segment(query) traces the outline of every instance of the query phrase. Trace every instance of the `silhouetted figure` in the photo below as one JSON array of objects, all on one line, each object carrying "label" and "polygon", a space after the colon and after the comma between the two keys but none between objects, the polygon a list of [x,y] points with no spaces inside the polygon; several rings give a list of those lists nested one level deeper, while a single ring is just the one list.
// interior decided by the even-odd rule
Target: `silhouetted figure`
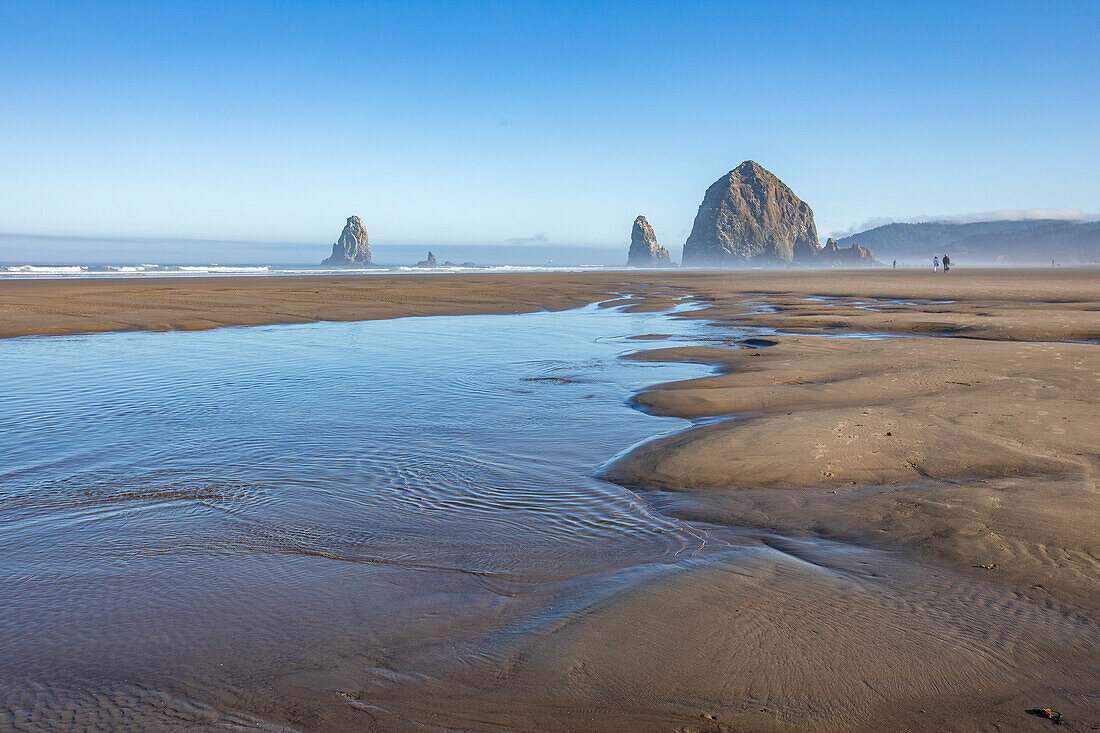
[{"label": "silhouetted figure", "polygon": [[892,264],[893,269],[896,270],[897,264],[896,258]]},{"label": "silhouetted figure", "polygon": [[946,274],[950,268],[950,261],[949,256],[945,254],[942,259],[943,269]]}]

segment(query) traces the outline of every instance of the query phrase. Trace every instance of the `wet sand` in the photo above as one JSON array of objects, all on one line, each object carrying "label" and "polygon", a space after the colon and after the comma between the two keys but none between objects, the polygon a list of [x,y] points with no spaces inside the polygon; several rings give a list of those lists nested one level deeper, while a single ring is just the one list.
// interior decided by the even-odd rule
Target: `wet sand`
[{"label": "wet sand", "polygon": [[623,278],[604,275],[463,275],[224,277],[138,279],[0,280],[0,338],[27,335],[54,335],[114,331],[177,330],[193,331],[228,326],[368,320],[410,316],[512,313],[568,309],[615,296]]},{"label": "wet sand", "polygon": [[[634,401],[644,410],[698,420],[691,430],[646,443],[607,469],[605,478],[644,491],[667,513],[689,520],[757,529],[783,537],[810,537],[888,551],[890,560],[863,558],[869,565],[787,540],[775,544],[777,554],[740,573],[713,567],[674,578],[662,589],[597,615],[585,633],[616,634],[647,616],[692,639],[734,673],[724,677],[723,697],[761,700],[759,711],[731,710],[752,729],[774,723],[840,729],[1027,729],[1037,725],[1024,711],[1052,706],[1083,731],[1100,723],[1100,630],[1100,507],[1096,481],[1100,450],[1100,345],[1041,339],[1096,339],[1100,318],[1096,280],[1082,279],[1074,292],[1037,278],[1030,289],[1000,288],[993,278],[969,294],[938,287],[905,289],[903,298],[960,300],[955,303],[866,304],[865,296],[825,302],[785,296],[755,298],[751,311],[718,295],[704,315],[730,325],[755,324],[800,331],[776,336],[774,346],[736,350],[693,347],[648,351],[637,358],[688,360],[716,364],[719,375],[644,390]],[[836,337],[852,330],[911,334],[879,340]],[[675,668],[677,655],[658,653],[649,663],[664,670]],[[579,641],[569,651],[580,659],[593,653]],[[970,338],[926,338],[924,334],[966,335]]]},{"label": "wet sand", "polygon": [[[1066,730],[1095,730],[1100,721],[1100,532],[1100,344],[1100,270],[1064,269],[951,272],[637,273],[112,281],[0,282],[0,333],[5,336],[141,329],[198,329],[226,325],[560,309],[595,301],[642,310],[662,309],[682,295],[693,295],[703,307],[681,317],[705,319],[728,329],[729,342],[681,347],[657,334],[638,340],[639,359],[712,363],[714,376],[651,387],[633,398],[640,409],[696,421],[694,428],[640,445],[603,468],[603,477],[632,489],[659,511],[732,538],[730,550],[627,579],[491,653],[454,661],[428,680],[364,687],[362,670],[325,669],[278,688],[287,707],[263,711],[264,720],[296,727],[457,730],[1041,730],[1052,723],[1027,711],[1050,707],[1062,713]],[[772,329],[774,345],[744,345],[742,328]]]},{"label": "wet sand", "polygon": [[[666,308],[675,296],[691,293],[703,298],[728,299],[738,293],[760,293],[776,311],[737,322],[794,329],[838,329],[971,335],[989,338],[1009,332],[1012,338],[1100,339],[1094,307],[1100,268],[957,270],[946,276],[919,270],[744,272],[669,271],[371,276],[323,276],[0,280],[0,337],[142,330],[200,330],[225,326],[365,320],[406,316],[525,312],[566,309],[631,293],[646,295],[645,308]],[[888,313],[830,307],[826,302],[806,302],[801,299],[821,296],[854,300],[870,298],[957,300],[960,307],[902,306]],[[984,312],[985,303],[997,306],[995,318]]]}]

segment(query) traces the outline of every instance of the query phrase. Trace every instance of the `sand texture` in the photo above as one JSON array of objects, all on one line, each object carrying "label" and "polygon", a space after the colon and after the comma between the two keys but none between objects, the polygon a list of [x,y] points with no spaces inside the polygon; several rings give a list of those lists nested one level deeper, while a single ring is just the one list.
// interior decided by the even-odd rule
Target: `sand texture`
[{"label": "sand texture", "polygon": [[605,594],[561,607],[558,619],[483,652],[438,666],[432,679],[366,687],[359,672],[335,671],[279,689],[289,709],[310,709],[313,718],[266,710],[263,718],[300,727],[432,730],[653,730],[658,731],[1045,730],[1053,724],[1027,710],[1051,707],[1063,714],[1062,730],[1100,730],[1100,271],[1093,269],[970,271],[956,267],[948,276],[919,271],[589,273],[338,278],[258,278],[140,281],[0,282],[0,336],[140,329],[197,329],[226,325],[565,308],[597,301],[630,309],[661,309],[688,294],[700,307],[677,317],[704,319],[719,326],[714,344],[681,346],[659,334],[641,334],[631,359],[695,361],[715,366],[713,376],[650,387],[632,398],[638,409],[693,420],[692,428],[643,443],[600,469],[602,477],[629,488],[658,512],[693,521],[710,544],[726,547],[676,564],[608,575]]}]

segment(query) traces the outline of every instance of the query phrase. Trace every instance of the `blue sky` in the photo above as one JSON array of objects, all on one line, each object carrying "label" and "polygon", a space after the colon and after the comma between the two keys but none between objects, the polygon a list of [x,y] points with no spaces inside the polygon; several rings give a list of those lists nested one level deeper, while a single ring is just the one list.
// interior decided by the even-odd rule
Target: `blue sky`
[{"label": "blue sky", "polygon": [[1100,61],[1100,3],[449,3],[69,3],[0,3],[0,231],[58,235],[202,238],[332,242],[349,213],[363,216],[373,241],[397,244],[520,240],[625,247],[634,216],[643,212],[669,247],[682,245],[707,185],[745,159],[754,159],[781,177],[813,208],[822,236],[868,220],[1040,207],[1100,211]]}]

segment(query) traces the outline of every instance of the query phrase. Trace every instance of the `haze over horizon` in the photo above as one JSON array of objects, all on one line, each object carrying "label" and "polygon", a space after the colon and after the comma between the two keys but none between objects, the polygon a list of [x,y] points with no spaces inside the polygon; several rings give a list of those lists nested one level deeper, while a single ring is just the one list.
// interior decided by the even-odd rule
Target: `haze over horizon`
[{"label": "haze over horizon", "polygon": [[755,159],[786,182],[814,211],[822,237],[878,221],[973,217],[973,212],[1061,210],[1056,219],[1100,211],[1095,180],[1100,129],[1092,52],[1100,20],[1098,5],[987,3],[882,7],[878,5],[624,4],[584,5],[536,4],[420,5],[337,3],[286,5],[7,3],[0,7],[0,98],[15,101],[0,106],[0,231],[43,235],[133,238],[159,237],[282,242],[332,242],[349,213],[362,216],[374,242],[396,245],[421,243],[625,246],[633,217],[643,213],[668,247],[682,246],[707,185],[743,160]]}]

